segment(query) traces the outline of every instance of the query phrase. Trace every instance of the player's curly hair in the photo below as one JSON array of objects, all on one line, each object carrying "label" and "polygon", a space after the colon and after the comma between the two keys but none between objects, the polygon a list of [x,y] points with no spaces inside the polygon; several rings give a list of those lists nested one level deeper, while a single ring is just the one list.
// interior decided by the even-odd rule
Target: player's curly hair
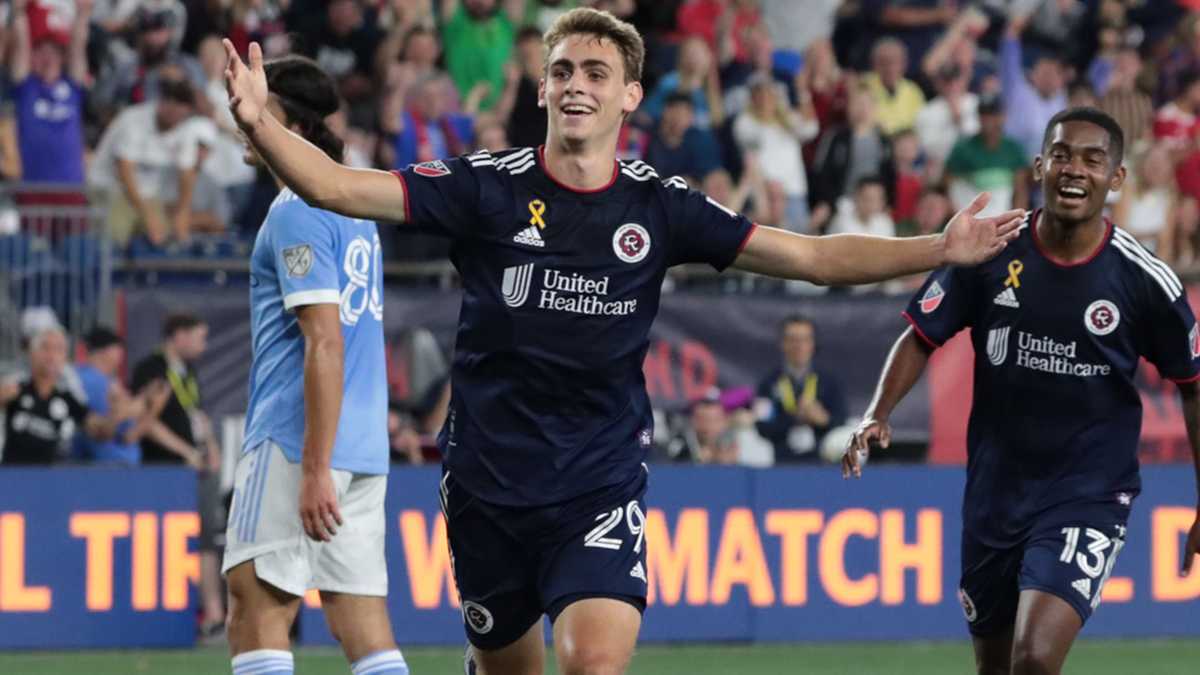
[{"label": "player's curly hair", "polygon": [[626,83],[640,81],[645,57],[645,48],[643,40],[636,28],[630,24],[617,18],[609,12],[586,8],[576,8],[560,16],[551,26],[543,38],[544,51],[548,69],[550,52],[562,41],[571,35],[590,35],[609,40],[618,48],[624,63],[624,78]]},{"label": "player's curly hair", "polygon": [[263,63],[269,91],[274,95],[287,117],[286,126],[297,126],[301,136],[315,145],[336,161],[342,161],[344,150],[344,143],[326,124],[325,118],[339,110],[340,102],[335,84],[316,62],[303,56],[287,55]]}]

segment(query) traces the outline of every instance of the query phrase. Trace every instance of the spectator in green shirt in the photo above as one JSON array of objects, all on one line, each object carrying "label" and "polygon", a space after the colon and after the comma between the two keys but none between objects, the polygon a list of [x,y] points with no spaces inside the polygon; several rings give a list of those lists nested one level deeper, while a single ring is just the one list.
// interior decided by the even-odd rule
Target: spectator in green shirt
[{"label": "spectator in green shirt", "polygon": [[980,134],[958,140],[945,163],[945,178],[955,208],[964,208],[981,191],[991,192],[991,199],[984,212],[989,215],[1015,208],[1028,208],[1029,165],[1021,145],[1011,138],[1004,135],[1005,117],[1001,101],[997,95],[981,96],[979,106]]},{"label": "spectator in green shirt", "polygon": [[442,0],[442,30],[446,67],[462,98],[467,99],[473,87],[484,86],[488,89],[481,106],[481,110],[491,110],[496,104],[504,88],[505,81],[504,66],[511,56],[516,30],[523,17],[525,0],[503,0],[503,12],[499,0]]}]

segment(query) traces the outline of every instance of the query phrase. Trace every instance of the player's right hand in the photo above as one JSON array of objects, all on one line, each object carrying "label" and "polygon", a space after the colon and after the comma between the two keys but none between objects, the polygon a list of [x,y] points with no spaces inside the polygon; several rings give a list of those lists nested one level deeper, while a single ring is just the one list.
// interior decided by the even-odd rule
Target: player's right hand
[{"label": "player's right hand", "polygon": [[249,66],[243,63],[232,42],[227,38],[222,41],[227,55],[227,67],[224,74],[230,101],[230,109],[239,126],[244,130],[253,129],[260,121],[268,100],[268,90],[261,46],[256,42],[250,42],[248,56]]},{"label": "player's right hand", "polygon": [[331,471],[304,472],[301,485],[299,507],[301,520],[305,533],[315,541],[328,542],[337,534],[337,528],[343,524]]},{"label": "player's right hand", "polygon": [[852,475],[856,478],[861,478],[863,461],[868,457],[873,442],[883,449],[890,445],[891,429],[886,418],[865,417],[859,424],[851,438],[842,460],[842,473],[844,480]]}]

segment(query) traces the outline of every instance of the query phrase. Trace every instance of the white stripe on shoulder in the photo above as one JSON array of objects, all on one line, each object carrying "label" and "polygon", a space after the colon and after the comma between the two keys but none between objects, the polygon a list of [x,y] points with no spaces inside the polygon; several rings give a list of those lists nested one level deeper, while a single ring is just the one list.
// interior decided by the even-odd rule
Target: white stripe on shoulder
[{"label": "white stripe on shoulder", "polygon": [[534,157],[534,148],[527,147],[495,159],[496,164],[502,167],[507,168],[524,162]]},{"label": "white stripe on shoulder", "polygon": [[637,173],[623,167],[621,171],[622,174],[636,181],[649,181],[659,177],[655,171],[649,169],[649,172],[641,173]]},{"label": "white stripe on shoulder", "polygon": [[1114,241],[1118,240],[1128,246],[1130,250],[1138,255],[1149,265],[1158,270],[1171,285],[1181,293],[1183,292],[1183,284],[1173,270],[1163,261],[1150,252],[1132,235],[1126,231],[1114,226]]},{"label": "white stripe on shoulder", "polygon": [[495,166],[495,159],[487,149],[482,149],[466,156],[467,161],[472,167],[487,166]]},{"label": "white stripe on shoulder", "polygon": [[672,176],[662,181],[665,186],[675,188],[687,190],[690,189],[685,179],[677,175],[676,176]]},{"label": "white stripe on shoulder", "polygon": [[1181,290],[1176,289],[1160,270],[1150,265],[1139,255],[1130,248],[1127,244],[1120,242],[1114,237],[1113,241],[1114,247],[1124,256],[1139,267],[1160,286],[1170,301],[1175,301],[1181,294]]}]

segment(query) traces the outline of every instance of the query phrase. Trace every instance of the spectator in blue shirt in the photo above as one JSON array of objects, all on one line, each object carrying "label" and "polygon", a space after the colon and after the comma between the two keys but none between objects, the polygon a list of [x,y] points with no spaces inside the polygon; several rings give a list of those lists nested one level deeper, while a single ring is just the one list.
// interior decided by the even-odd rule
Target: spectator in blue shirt
[{"label": "spectator in blue shirt", "polygon": [[92,413],[115,421],[115,431],[112,439],[100,440],[80,433],[76,436],[74,446],[75,454],[78,458],[98,463],[137,466],[141,460],[140,439],[145,430],[147,421],[158,417],[170,391],[162,380],[147,389],[142,396],[132,396],[120,382],[118,372],[126,354],[120,338],[109,329],[98,327],[85,338],[88,351],[87,362],[77,369],[87,398],[87,404]]},{"label": "spectator in blue shirt", "polygon": [[1066,78],[1062,61],[1056,54],[1045,52],[1038,53],[1027,77],[1024,71],[1021,35],[1029,20],[1028,16],[1017,15],[1011,19],[1001,44],[1000,55],[1000,72],[1005,108],[1019,113],[1007,115],[1005,134],[1019,142],[1028,158],[1041,154],[1044,129],[1052,116],[1067,106]]},{"label": "spectator in blue shirt", "polygon": [[667,98],[662,117],[647,148],[645,159],[662,177],[681,175],[693,185],[700,185],[710,173],[721,167],[720,149],[711,131],[694,126],[694,110],[692,96],[682,92],[675,92]]},{"label": "spectator in blue shirt", "polygon": [[33,40],[26,11],[27,0],[15,0],[12,9],[12,50],[8,70],[11,79],[23,180],[28,182],[82,184],[84,151],[82,124],[84,93],[83,84],[89,75],[86,57],[90,3],[78,3],[70,35],[48,30]]}]

